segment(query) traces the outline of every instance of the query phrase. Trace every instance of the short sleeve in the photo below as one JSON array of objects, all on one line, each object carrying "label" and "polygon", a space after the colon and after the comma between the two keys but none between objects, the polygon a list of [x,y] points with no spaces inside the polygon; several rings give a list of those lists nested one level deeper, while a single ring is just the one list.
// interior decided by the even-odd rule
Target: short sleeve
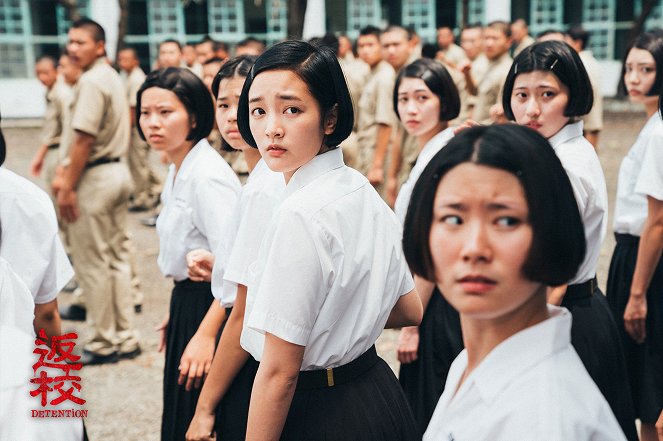
[{"label": "short sleeve", "polygon": [[224,178],[220,171],[220,176],[215,176],[204,180],[199,184],[195,190],[195,206],[193,210],[193,222],[196,228],[207,238],[209,246],[209,251],[214,251],[218,249],[224,239],[224,226],[233,214],[238,199],[239,185],[236,187],[230,182]]},{"label": "short sleeve", "polygon": [[99,133],[106,110],[105,99],[103,91],[89,78],[81,78],[78,92],[75,103],[74,111],[72,116],[71,125],[74,130],[77,130],[96,137]]},{"label": "short sleeve", "polygon": [[141,86],[143,81],[136,77],[135,77],[130,80],[128,95],[128,102],[130,107],[136,107],[137,103],[137,93]]},{"label": "short sleeve", "polygon": [[248,318],[247,326],[261,333],[267,332],[293,344],[306,346],[311,332],[331,286],[331,277],[329,246],[326,242],[322,228],[317,222],[300,213],[288,210],[282,210],[268,228],[267,237],[259,260],[260,268],[251,312]]},{"label": "short sleeve", "polygon": [[646,147],[641,170],[638,176],[635,188],[635,192],[639,194],[643,194],[654,198],[663,202],[663,129],[659,129],[651,136]]},{"label": "short sleeve", "polygon": [[57,144],[62,133],[61,117],[62,119],[62,101],[53,96],[48,104],[44,118],[42,133],[42,144],[48,145]]},{"label": "short sleeve", "polygon": [[396,124],[397,118],[393,109],[393,97],[394,77],[383,73],[378,75],[376,87],[375,120],[377,124],[383,124],[393,126]]}]

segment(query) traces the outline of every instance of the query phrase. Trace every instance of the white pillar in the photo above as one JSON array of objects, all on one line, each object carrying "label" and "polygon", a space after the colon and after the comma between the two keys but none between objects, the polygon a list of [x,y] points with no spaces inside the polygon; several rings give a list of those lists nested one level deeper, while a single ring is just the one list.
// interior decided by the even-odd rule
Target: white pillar
[{"label": "white pillar", "polygon": [[485,22],[488,23],[498,20],[509,22],[511,21],[511,0],[484,0],[485,14]]},{"label": "white pillar", "polygon": [[326,32],[326,25],[325,0],[308,0],[303,29],[303,39],[308,40],[314,37],[322,37]]},{"label": "white pillar", "polygon": [[108,56],[111,60],[115,59],[117,44],[119,20],[120,15],[119,2],[115,1],[101,0],[90,0],[90,18],[98,22],[104,29],[106,37],[106,49]]}]

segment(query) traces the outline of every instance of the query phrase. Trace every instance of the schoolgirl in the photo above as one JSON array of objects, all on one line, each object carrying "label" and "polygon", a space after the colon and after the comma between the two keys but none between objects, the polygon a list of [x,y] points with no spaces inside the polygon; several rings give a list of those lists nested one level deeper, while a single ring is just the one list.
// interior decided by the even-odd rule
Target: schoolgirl
[{"label": "schoolgirl", "polygon": [[[595,273],[601,246],[607,228],[607,193],[604,175],[594,148],[583,136],[583,123],[575,118],[589,112],[592,106],[593,94],[588,76],[577,53],[568,44],[557,41],[548,41],[534,44],[522,51],[515,59],[505,82],[503,104],[507,118],[535,130],[548,139],[569,177],[584,227],[587,253],[577,272],[566,285],[549,289],[549,302],[566,307],[572,315],[571,341],[590,375],[607,400],[628,439],[637,439],[623,352],[620,348],[617,328],[604,296],[598,287]],[[568,213],[560,211],[555,217],[564,223]]]},{"label": "schoolgirl", "polygon": [[[463,348],[462,337],[458,313],[448,303],[431,282],[415,275],[414,280],[425,311],[421,325],[417,327],[404,327],[399,335],[398,359],[401,363],[399,379],[421,432],[425,431],[443,389],[450,364]],[[430,59],[420,59],[406,66],[398,75],[395,84],[393,99],[394,110],[410,135],[416,138],[420,152],[407,180],[401,186],[394,209],[399,220],[403,223],[414,185],[430,160],[454,135],[454,129],[448,126],[448,122],[458,116],[460,105],[458,92],[449,74],[443,65]]]},{"label": "schoolgirl", "polygon": [[[179,367],[185,347],[194,335],[213,302],[210,283],[193,281],[189,278],[186,255],[194,249],[215,250],[221,239],[221,225],[234,208],[240,188],[240,183],[232,169],[209,144],[206,139],[213,125],[213,104],[209,92],[202,82],[189,70],[178,68],[168,68],[153,72],[147,77],[137,94],[137,116],[139,133],[154,149],[165,153],[171,163],[162,198],[163,208],[156,223],[160,244],[158,264],[163,274],[174,279],[175,283],[171,298],[169,315],[162,325],[162,347],[165,343],[166,357],[164,372],[164,408],[162,422],[162,440],[182,440],[194,413],[199,391],[190,387],[193,379],[203,377],[206,359],[211,362],[214,349],[214,336],[201,346],[196,363],[181,371]],[[216,319],[223,320],[223,311],[219,305]]]},{"label": "schoolgirl", "polygon": [[207,440],[214,431],[217,437],[226,440],[245,440],[250,395],[258,364],[240,345],[240,335],[242,330],[247,287],[249,283],[247,270],[257,257],[257,252],[265,231],[263,224],[269,221],[285,187],[283,175],[271,171],[262,159],[258,150],[250,146],[242,139],[237,126],[237,108],[243,84],[256,58],[252,56],[242,56],[230,60],[223,65],[213,82],[212,89],[217,98],[217,123],[225,143],[244,153],[250,172],[247,182],[242,191],[230,225],[226,229],[230,238],[222,243],[212,270],[212,290],[215,297],[224,308],[232,309],[222,333],[214,360],[200,396],[194,417],[187,432],[187,440]]},{"label": "schoolgirl", "polygon": [[[620,440],[625,438],[606,401],[587,373],[570,342],[571,315],[566,309],[546,305],[546,287],[559,285],[573,276],[582,262],[585,250],[582,221],[577,210],[570,182],[559,160],[544,138],[536,132],[514,125],[469,128],[454,138],[431,161],[416,184],[405,222],[404,252],[414,273],[436,282],[444,296],[460,312],[465,348],[452,365],[444,390],[423,440],[474,439]],[[563,223],[557,219],[559,213],[568,213]]]},{"label": "schoolgirl", "polygon": [[239,104],[238,125],[245,141],[258,148],[270,169],[283,173],[286,184],[283,201],[267,225],[257,261],[251,272],[241,344],[260,363],[251,396],[247,430],[247,440],[348,440],[406,440],[420,437],[404,394],[388,365],[377,356],[374,345],[384,326],[418,325],[423,310],[400,247],[401,225],[364,176],[345,166],[338,145],[350,134],[353,121],[352,103],[335,53],[300,41],[286,41],[273,46],[258,58],[245,82]]},{"label": "schoolgirl", "polygon": [[623,72],[624,84],[631,101],[644,105],[648,119],[620,167],[613,227],[617,243],[611,260],[607,289],[607,298],[619,328],[627,362],[627,369],[634,400],[635,416],[641,420],[641,441],[656,440],[655,422],[663,406],[663,262],[660,255],[663,248],[663,126],[659,105],[663,82],[663,31],[651,31],[639,36],[627,54]]}]

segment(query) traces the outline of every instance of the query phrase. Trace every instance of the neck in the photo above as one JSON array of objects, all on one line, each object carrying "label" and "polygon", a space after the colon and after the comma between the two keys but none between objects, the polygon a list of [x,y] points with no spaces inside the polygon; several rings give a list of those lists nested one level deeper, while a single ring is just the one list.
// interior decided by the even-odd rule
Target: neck
[{"label": "neck", "polygon": [[658,110],[658,99],[653,99],[655,100],[649,100],[644,104],[646,113],[648,118],[655,114]]},{"label": "neck", "polygon": [[526,302],[515,310],[497,318],[487,319],[468,317],[461,313],[461,323],[464,343],[468,354],[468,365],[464,376],[469,375],[493,349],[505,340],[519,332],[543,321],[549,317],[546,302],[546,287],[541,284]]},{"label": "neck", "polygon": [[445,121],[439,121],[437,125],[427,133],[417,137],[417,140],[419,151],[422,151],[426,144],[436,135],[448,127],[448,123]]},{"label": "neck", "polygon": [[251,173],[261,158],[261,156],[258,149],[248,146],[243,151],[244,157],[247,164],[248,169],[249,173]]},{"label": "neck", "polygon": [[171,162],[175,165],[176,174],[178,172],[186,156],[190,152],[194,145],[194,141],[185,141],[185,143],[179,148],[165,154]]}]

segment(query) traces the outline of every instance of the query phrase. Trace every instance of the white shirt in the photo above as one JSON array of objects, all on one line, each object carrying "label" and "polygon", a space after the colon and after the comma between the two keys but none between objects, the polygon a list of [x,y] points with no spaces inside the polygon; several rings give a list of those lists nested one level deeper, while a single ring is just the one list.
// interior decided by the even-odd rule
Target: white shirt
[{"label": "white shirt", "polygon": [[424,436],[424,441],[443,440],[544,440],[548,441],[587,440],[605,441],[626,439],[608,404],[587,372],[570,342],[571,315],[566,309],[548,305],[551,318],[515,334],[496,346],[467,377],[459,388],[459,383],[467,367],[468,356],[464,349],[452,363],[443,392]]},{"label": "white shirt", "polygon": [[285,186],[284,174],[271,171],[265,162],[261,159],[250,174],[246,184],[242,190],[238,206],[233,217],[233,226],[227,230],[234,232],[234,238],[231,250],[224,265],[215,265],[212,274],[212,291],[224,307],[232,307],[235,302],[238,284],[249,286],[249,268],[257,259],[258,253],[264,234],[267,230],[265,227],[271,219],[276,208],[282,199]]},{"label": "white shirt", "polygon": [[649,119],[641,131],[632,147],[622,161],[619,172],[614,220],[614,231],[618,233],[640,236],[648,214],[647,195],[659,200],[663,200],[663,123],[657,111]]},{"label": "white shirt", "polygon": [[53,301],[59,292],[73,276],[74,272],[59,237],[57,220],[53,204],[48,195],[33,183],[5,168],[0,168],[0,256],[7,260],[15,271],[26,284],[36,304],[44,304]]},{"label": "white shirt", "polygon": [[261,358],[265,331],[291,343],[305,346],[301,370],[312,370],[343,365],[357,358],[373,345],[383,329],[389,315],[398,298],[415,288],[401,246],[401,227],[396,217],[363,175],[344,165],[341,150],[335,149],[315,157],[296,171],[285,188],[285,198],[269,224],[248,287],[246,312],[241,344],[257,361]]},{"label": "white shirt", "polygon": [[421,174],[431,160],[454,136],[454,129],[448,128],[437,134],[427,142],[419,154],[417,158],[416,162],[407,179],[402,185],[400,189],[394,206],[394,210],[401,223],[404,224],[406,214],[414,187]]},{"label": "white shirt", "polygon": [[[583,122],[579,121],[565,126],[558,133],[551,137],[549,141],[562,164],[570,180],[585,230],[586,248],[586,255],[578,271],[569,284],[577,284],[585,282],[595,277],[601,246],[606,234],[608,215],[608,203],[607,190],[604,174],[598,157],[592,145],[583,136]],[[563,219],[562,212],[559,217]]]},{"label": "white shirt", "polygon": [[223,234],[223,226],[226,219],[232,213],[240,191],[241,185],[236,175],[225,161],[209,144],[204,138],[190,150],[176,174],[175,166],[171,164],[161,199],[163,207],[158,217],[156,225],[160,244],[158,263],[160,269],[164,275],[180,281],[188,278],[186,259],[187,253],[195,249],[216,250]]}]

